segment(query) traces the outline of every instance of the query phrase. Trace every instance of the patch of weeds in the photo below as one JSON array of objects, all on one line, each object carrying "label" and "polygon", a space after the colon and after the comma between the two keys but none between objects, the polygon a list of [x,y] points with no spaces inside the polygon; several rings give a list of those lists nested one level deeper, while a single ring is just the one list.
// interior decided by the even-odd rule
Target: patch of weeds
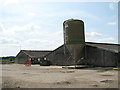
[{"label": "patch of weeds", "polygon": [[113,68],[113,70],[120,70],[120,67],[115,67],[117,68]]}]

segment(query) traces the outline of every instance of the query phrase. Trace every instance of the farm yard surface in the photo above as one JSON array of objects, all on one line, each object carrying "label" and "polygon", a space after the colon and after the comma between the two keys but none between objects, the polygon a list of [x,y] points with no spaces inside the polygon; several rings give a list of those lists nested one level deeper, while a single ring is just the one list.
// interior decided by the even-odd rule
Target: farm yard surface
[{"label": "farm yard surface", "polygon": [[103,70],[103,68],[99,67],[94,68],[78,69],[70,69],[62,68],[62,66],[45,66],[33,65],[29,67],[24,66],[26,65],[14,64],[3,64],[2,67],[2,88],[118,88],[118,71],[116,70]]}]

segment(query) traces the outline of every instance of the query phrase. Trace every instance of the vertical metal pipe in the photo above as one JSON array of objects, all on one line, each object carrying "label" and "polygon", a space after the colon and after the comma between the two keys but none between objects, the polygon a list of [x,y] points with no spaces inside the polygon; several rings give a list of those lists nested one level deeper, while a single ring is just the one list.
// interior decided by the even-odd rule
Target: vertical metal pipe
[{"label": "vertical metal pipe", "polygon": [[75,66],[76,64],[75,53],[75,44],[74,46],[74,56]]},{"label": "vertical metal pipe", "polygon": [[[65,28],[63,26],[63,33],[64,37],[63,35],[64,39],[64,56],[66,52],[65,51]],[[64,25],[64,24],[63,23],[63,25]]]},{"label": "vertical metal pipe", "polygon": [[27,56],[27,61],[28,59],[28,54]]}]

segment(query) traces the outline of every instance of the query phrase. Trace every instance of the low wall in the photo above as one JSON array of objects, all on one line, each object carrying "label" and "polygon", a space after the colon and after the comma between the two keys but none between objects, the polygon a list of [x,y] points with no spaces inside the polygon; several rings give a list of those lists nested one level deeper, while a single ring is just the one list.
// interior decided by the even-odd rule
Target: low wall
[{"label": "low wall", "polygon": [[25,64],[25,60],[27,60],[27,55],[22,51],[20,52],[19,53],[16,57],[15,59],[15,63],[20,64]]},{"label": "low wall", "polygon": [[50,55],[45,56],[48,61],[50,61],[52,65],[71,65],[75,63],[70,54],[66,49],[66,53],[64,55],[64,45],[62,45],[62,46],[58,48],[49,54]]},{"label": "low wall", "polygon": [[118,53],[116,53],[113,51],[107,50],[100,48],[87,45],[86,46],[86,54],[87,64],[93,65],[96,66],[117,66],[118,64]]}]

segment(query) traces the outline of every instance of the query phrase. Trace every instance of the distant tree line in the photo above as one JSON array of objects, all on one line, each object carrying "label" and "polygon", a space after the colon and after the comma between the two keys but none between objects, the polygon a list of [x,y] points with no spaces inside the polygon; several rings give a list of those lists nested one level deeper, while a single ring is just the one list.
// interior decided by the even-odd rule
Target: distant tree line
[{"label": "distant tree line", "polygon": [[15,57],[13,56],[8,56],[6,57],[2,57],[2,60],[5,60],[14,61]]}]

